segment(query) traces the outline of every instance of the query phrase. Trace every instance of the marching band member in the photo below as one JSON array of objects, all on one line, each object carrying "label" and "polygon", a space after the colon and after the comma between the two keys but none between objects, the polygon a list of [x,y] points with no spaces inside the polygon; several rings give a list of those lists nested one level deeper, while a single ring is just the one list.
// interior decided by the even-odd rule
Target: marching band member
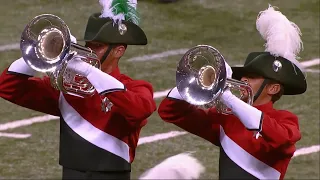
[{"label": "marching band member", "polygon": [[141,128],[146,125],[147,119],[156,109],[156,105],[153,99],[153,89],[151,84],[142,80],[134,80],[126,75],[120,73],[118,62],[125,52],[128,45],[147,45],[147,38],[142,29],[137,25],[136,0],[116,2],[105,0],[99,0],[104,10],[100,13],[94,13],[89,17],[84,36],[85,45],[92,49],[97,55],[102,65],[100,70],[89,64],[75,58],[69,62],[68,66],[79,74],[85,76],[96,89],[95,94],[89,98],[82,98],[61,93],[53,88],[48,77],[40,78],[34,77],[36,72],[27,65],[22,57],[9,66],[0,76],[0,97],[23,107],[60,117],[60,151],[59,163],[63,168],[62,179],[130,179],[131,163],[133,162]]},{"label": "marching band member", "polygon": [[221,100],[226,106],[232,110],[233,115],[226,115],[218,113],[215,108],[205,110],[197,108],[183,100],[176,87],[171,90],[166,98],[161,103],[158,110],[159,114],[164,121],[171,123],[193,134],[203,138],[209,141],[220,148],[219,171],[219,179],[283,179],[285,175],[288,165],[296,149],[295,145],[301,138],[301,134],[299,128],[298,117],[294,114],[286,110],[278,110],[273,107],[274,103],[279,100],[282,95],[295,95],[304,93],[307,88],[306,80],[301,66],[297,60],[296,56],[300,51],[302,47],[302,43],[298,26],[291,22],[280,12],[271,7],[259,13],[256,23],[257,29],[266,42],[265,47],[265,52],[255,52],[249,53],[243,67],[231,67],[226,63],[227,77],[248,82],[252,88],[254,95],[254,102],[252,107],[235,96],[228,89],[221,95]]}]

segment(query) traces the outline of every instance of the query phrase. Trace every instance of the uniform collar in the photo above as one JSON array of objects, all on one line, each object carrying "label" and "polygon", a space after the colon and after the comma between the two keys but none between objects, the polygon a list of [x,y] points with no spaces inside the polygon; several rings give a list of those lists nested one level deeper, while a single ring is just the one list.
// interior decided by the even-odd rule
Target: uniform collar
[{"label": "uniform collar", "polygon": [[271,101],[267,103],[262,105],[254,106],[255,107],[261,111],[266,111],[274,109],[273,108],[273,102]]},{"label": "uniform collar", "polygon": [[115,67],[117,68],[113,69],[113,71],[108,74],[116,78],[120,76],[120,72],[119,67]]}]

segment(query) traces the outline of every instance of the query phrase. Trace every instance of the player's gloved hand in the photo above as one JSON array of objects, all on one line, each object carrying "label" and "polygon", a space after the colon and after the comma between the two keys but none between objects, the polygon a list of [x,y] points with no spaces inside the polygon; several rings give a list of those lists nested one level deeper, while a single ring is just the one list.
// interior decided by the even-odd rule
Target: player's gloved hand
[{"label": "player's gloved hand", "polygon": [[76,56],[68,62],[68,68],[78,74],[87,78],[92,85],[94,86],[98,93],[102,93],[102,94],[111,92],[116,91],[120,91],[125,90],[124,84],[119,81],[115,78],[88,63],[84,62],[79,56]]},{"label": "player's gloved hand", "polygon": [[[92,68],[94,68],[93,66],[88,63],[87,63],[80,59],[83,57],[77,56],[74,57],[68,63],[68,68],[74,72],[80,75],[87,77]],[[77,39],[71,34],[70,35],[71,42],[76,43],[77,43]]]},{"label": "player's gloved hand", "polygon": [[18,59],[12,63],[8,69],[9,72],[14,72],[27,75],[30,76],[35,76],[37,73],[37,71],[33,69],[28,65],[27,64],[23,58],[24,57],[22,57]]},{"label": "player's gloved hand", "polygon": [[261,131],[262,113],[261,111],[254,107],[246,103],[234,95],[233,95],[229,89],[226,89],[224,93],[222,94],[221,99],[222,103],[226,105],[229,109],[230,108],[234,115],[237,116],[247,129],[256,131],[260,132]]},{"label": "player's gloved hand", "polygon": [[228,63],[225,61],[225,65],[226,69],[227,78],[232,78],[233,71],[232,70]]},{"label": "player's gloved hand", "polygon": [[76,56],[68,62],[67,68],[78,74],[82,76],[87,77],[94,67],[90,64],[85,62],[82,60],[81,61],[81,57],[77,56]]},{"label": "player's gloved hand", "polygon": [[77,42],[76,38],[72,35],[70,33],[71,42],[76,43],[77,43]]}]

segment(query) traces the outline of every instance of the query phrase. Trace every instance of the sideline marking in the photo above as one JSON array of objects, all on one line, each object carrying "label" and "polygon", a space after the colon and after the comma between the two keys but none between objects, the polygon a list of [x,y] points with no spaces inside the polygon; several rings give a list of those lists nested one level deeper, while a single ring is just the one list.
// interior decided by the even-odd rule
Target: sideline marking
[{"label": "sideline marking", "polygon": [[0,132],[0,137],[5,137],[12,138],[23,139],[27,138],[31,136],[31,134],[22,134],[12,133],[8,133]]},{"label": "sideline marking", "polygon": [[0,46],[0,52],[5,51],[12,50],[16,50],[20,49],[20,44],[16,43],[15,44],[11,44],[5,45]]},{"label": "sideline marking", "polygon": [[181,131],[169,131],[171,132],[157,134],[150,136],[140,138],[138,142],[138,145],[149,143],[155,142],[158,141],[168,139],[179,136],[187,134],[187,132]]}]

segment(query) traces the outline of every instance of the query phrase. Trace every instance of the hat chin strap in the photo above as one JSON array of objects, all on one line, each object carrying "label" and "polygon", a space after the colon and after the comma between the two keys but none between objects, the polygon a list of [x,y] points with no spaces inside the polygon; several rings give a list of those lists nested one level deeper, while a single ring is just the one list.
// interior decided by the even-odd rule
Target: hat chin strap
[{"label": "hat chin strap", "polygon": [[103,63],[106,59],[114,46],[115,45],[110,44],[108,47],[108,48],[100,60],[100,63],[103,64]]},{"label": "hat chin strap", "polygon": [[268,79],[264,79],[264,80],[257,92],[254,96],[254,98],[253,102],[255,102],[261,94],[263,90],[267,83],[268,85],[269,81]]}]

